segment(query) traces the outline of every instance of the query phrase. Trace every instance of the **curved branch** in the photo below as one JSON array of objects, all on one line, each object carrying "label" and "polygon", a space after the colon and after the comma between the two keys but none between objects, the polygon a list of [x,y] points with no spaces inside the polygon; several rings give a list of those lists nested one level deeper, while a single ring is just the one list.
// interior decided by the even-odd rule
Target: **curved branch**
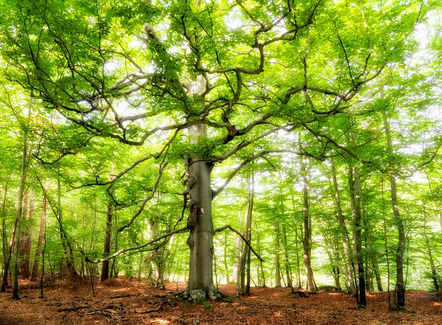
[{"label": "curved branch", "polygon": [[214,230],[214,234],[215,234],[222,231],[226,229],[229,229],[234,232],[239,236],[240,236],[242,240],[246,243],[254,254],[260,261],[264,262],[264,261],[253,248],[251,245],[243,235],[238,231],[233,228],[229,225],[227,225],[222,227],[221,227]]},{"label": "curved branch", "polygon": [[100,263],[114,258],[126,252],[134,250],[140,249],[147,246],[159,241],[164,238],[170,237],[175,234],[184,232],[188,230],[189,229],[186,225],[186,227],[176,230],[156,238],[146,243],[137,246],[124,249],[121,250],[117,252],[102,259],[93,261],[86,257],[86,262],[93,263]]}]

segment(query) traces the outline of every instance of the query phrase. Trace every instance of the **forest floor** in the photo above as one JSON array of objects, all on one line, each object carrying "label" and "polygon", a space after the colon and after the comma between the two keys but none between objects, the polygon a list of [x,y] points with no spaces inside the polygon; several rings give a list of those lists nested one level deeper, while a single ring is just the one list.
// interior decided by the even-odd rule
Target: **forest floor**
[{"label": "forest floor", "polygon": [[[0,324],[14,325],[105,324],[225,324],[374,324],[442,324],[442,305],[431,292],[419,291],[408,291],[406,295],[407,310],[402,311],[389,311],[386,292],[368,294],[367,310],[356,309],[355,299],[346,293],[321,291],[306,298],[298,298],[291,294],[289,288],[251,288],[251,296],[234,298],[232,302],[223,302],[211,301],[206,305],[180,302],[173,299],[175,293],[185,288],[184,284],[170,283],[163,289],[154,288],[144,283],[112,280],[107,286],[100,284],[95,286],[96,297],[92,297],[90,285],[73,284],[56,287],[44,287],[44,298],[39,298],[40,294],[38,283],[20,281],[20,300],[11,300],[12,290],[0,294]],[[235,285],[220,285],[219,290],[234,297]]]}]

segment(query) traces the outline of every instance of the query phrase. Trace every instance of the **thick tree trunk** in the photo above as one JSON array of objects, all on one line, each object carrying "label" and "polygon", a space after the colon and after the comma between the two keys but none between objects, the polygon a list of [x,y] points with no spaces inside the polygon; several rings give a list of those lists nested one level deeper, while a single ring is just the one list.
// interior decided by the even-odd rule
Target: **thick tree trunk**
[{"label": "thick tree trunk", "polygon": [[332,174],[334,193],[333,197],[336,205],[337,214],[337,218],[339,222],[339,226],[342,243],[344,250],[344,267],[346,282],[345,282],[348,293],[354,295],[356,292],[355,288],[352,268],[351,247],[348,237],[348,232],[346,227],[345,220],[342,210],[339,191],[338,185],[337,181],[336,170],[333,159],[331,159]]},{"label": "thick tree trunk", "polygon": [[[219,295],[213,283],[213,235],[214,233],[212,217],[212,200],[213,196],[211,186],[211,179],[212,163],[207,162],[201,157],[196,157],[188,160],[186,168],[187,172],[187,184],[189,195],[189,209],[190,213],[187,222],[190,232],[187,243],[190,249],[189,276],[188,284],[185,294],[188,300],[199,301],[209,298],[216,299]],[[189,127],[189,132],[194,140],[206,136],[206,127],[202,124]]]},{"label": "thick tree trunk", "polygon": [[[405,250],[405,231],[402,218],[399,211],[398,205],[397,192],[396,179],[394,175],[390,172],[391,199],[392,206],[398,232],[398,246],[396,252],[396,266],[397,270],[396,287],[396,309],[405,309],[405,287],[404,276],[403,261]],[[384,123],[385,132],[387,140],[389,154],[392,156],[393,154],[393,147],[392,140],[390,134],[390,127],[387,115],[384,111],[382,114]]]},{"label": "thick tree trunk", "polygon": [[308,179],[307,178],[306,165],[301,157],[301,171],[303,182],[303,195],[304,229],[303,247],[304,249],[304,266],[306,271],[307,279],[307,292],[316,292],[313,276],[313,271],[311,265],[311,246],[312,234],[309,207]]},{"label": "thick tree trunk", "polygon": [[[42,252],[42,246],[45,234],[46,221],[47,213],[47,198],[45,193],[43,200],[43,207],[41,219],[38,239],[37,246],[35,252],[33,265],[31,275],[31,281],[36,281],[39,275],[39,267],[40,259]],[[46,190],[48,187],[49,182],[47,180],[46,185]]]}]

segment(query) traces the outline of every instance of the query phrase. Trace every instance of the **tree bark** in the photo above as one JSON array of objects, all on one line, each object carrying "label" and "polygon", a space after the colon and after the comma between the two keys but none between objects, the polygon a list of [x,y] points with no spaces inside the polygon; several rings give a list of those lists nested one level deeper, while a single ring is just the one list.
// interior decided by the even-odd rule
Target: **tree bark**
[{"label": "tree bark", "polygon": [[31,190],[29,196],[29,210],[28,223],[26,231],[25,253],[24,255],[22,267],[22,277],[27,280],[30,276],[30,263],[32,244],[32,221],[34,218],[35,199],[35,195],[33,190]]},{"label": "tree bark", "polygon": [[[46,223],[47,211],[47,207],[48,201],[46,195],[47,194],[44,194],[43,203],[43,207],[40,225],[39,233],[36,250],[35,251],[34,260],[31,275],[31,281],[36,281],[39,275],[39,267],[40,259],[42,252],[42,246],[45,234]],[[46,189],[48,189],[49,184],[49,180],[47,180],[46,183]]]},{"label": "tree bark", "polygon": [[9,248],[7,243],[6,224],[6,203],[7,199],[8,183],[4,186],[4,196],[2,206],[1,219],[2,231],[1,229],[2,243],[3,261],[4,271],[3,275],[4,274],[8,271],[6,271],[6,266],[8,258],[9,258],[10,254]]},{"label": "tree bark", "polygon": [[287,280],[287,287],[292,288],[293,288],[292,274],[290,261],[289,256],[288,246],[287,237],[287,233],[285,225],[282,225],[282,236],[284,248],[284,254],[285,268]]},{"label": "tree bark", "polygon": [[[21,227],[20,237],[19,252],[20,257],[19,274],[23,277],[24,272],[25,274],[24,267],[25,258],[26,250],[26,229],[23,227]],[[21,221],[22,219],[22,223],[27,219],[28,209],[28,201],[29,193],[25,190],[23,201],[23,211]]]},{"label": "tree bark", "polygon": [[[188,284],[185,294],[188,300],[199,301],[207,299],[216,299],[219,295],[213,283],[213,237],[214,231],[212,217],[212,198],[211,179],[212,163],[205,161],[203,157],[188,158],[186,169],[187,179],[187,186],[189,194],[189,209],[190,213],[187,222],[190,232],[187,243],[190,249],[189,274]],[[198,139],[206,136],[206,125],[200,124],[189,127],[189,132],[194,142]]]},{"label": "tree bark", "polygon": [[[240,273],[239,285],[237,291],[237,295],[244,295],[249,294],[250,290],[250,249],[248,245],[244,245],[241,253],[239,266],[240,270],[239,275]],[[250,244],[251,240],[251,227],[253,207],[254,193],[254,179],[253,174],[249,176],[248,180],[247,193],[248,191],[247,208],[244,223],[244,228],[243,235]]]},{"label": "tree bark", "polygon": [[[111,198],[108,199],[107,211],[107,215],[105,233],[105,238],[103,250],[103,256],[105,257],[109,255],[110,254],[111,242],[112,224],[113,210],[113,206]],[[109,278],[109,267],[110,263],[108,259],[102,263],[101,278],[101,283]]]},{"label": "tree bark", "polygon": [[7,281],[8,277],[10,264],[12,257],[14,246],[17,228],[17,215],[16,217],[13,229],[10,240],[8,249],[8,253],[7,258],[5,262],[3,278],[2,281],[1,292],[5,292],[8,285]]},{"label": "tree bark", "polygon": [[275,287],[281,287],[281,281],[280,262],[280,238],[279,240],[280,234],[279,223],[276,223],[275,226],[275,275]]},{"label": "tree bark", "polygon": [[[405,289],[404,274],[403,261],[405,250],[405,231],[402,218],[399,211],[397,193],[396,179],[394,175],[390,173],[391,200],[393,211],[394,216],[398,233],[398,246],[396,252],[396,266],[397,270],[396,287],[396,309],[405,309]],[[391,157],[393,154],[393,147],[392,140],[390,134],[390,127],[387,115],[384,111],[382,114],[384,123],[385,133],[387,139],[388,151]]]},{"label": "tree bark", "polygon": [[304,228],[304,236],[303,240],[304,256],[304,266],[306,271],[307,279],[307,292],[316,292],[313,276],[313,271],[311,265],[311,252],[312,236],[311,223],[309,209],[309,202],[308,181],[307,177],[306,166],[302,157],[301,158],[301,171],[303,182],[303,196]]},{"label": "tree bark", "polygon": [[348,233],[346,225],[344,216],[342,212],[339,189],[337,181],[337,176],[335,164],[333,159],[331,159],[332,176],[333,182],[333,187],[334,191],[332,191],[334,200],[336,205],[337,214],[336,216],[338,220],[340,232],[342,243],[344,250],[344,268],[346,280],[346,286],[348,293],[353,295],[356,293],[354,283],[353,272],[352,270],[351,245],[348,238]]},{"label": "tree bark", "polygon": [[[20,185],[18,197],[18,210],[16,218],[14,242],[13,261],[13,294],[12,299],[16,300],[20,299],[18,293],[18,278],[20,258],[20,240],[21,224],[23,213],[23,199],[25,191],[26,179],[27,166],[28,144],[28,132],[27,125],[24,125],[24,131],[23,144],[22,155],[21,168]],[[33,101],[33,98],[31,94],[28,111],[28,118],[30,118]]]},{"label": "tree bark", "polygon": [[75,264],[74,255],[72,247],[63,225],[63,212],[61,202],[61,183],[59,179],[57,181],[57,200],[58,198],[57,207],[57,213],[56,218],[59,224],[60,236],[65,254],[66,260],[67,276],[69,280],[74,280],[80,278],[76,269]]},{"label": "tree bark", "polygon": [[423,208],[424,222],[424,228],[423,226],[424,235],[428,252],[428,256],[430,263],[432,278],[435,290],[437,295],[441,295],[441,289],[439,285],[437,272],[435,266],[431,248],[430,245],[429,240],[426,229],[426,212],[425,205],[423,205],[422,210]]},{"label": "tree bark", "polygon": [[356,293],[357,304],[364,307],[366,306],[365,278],[364,269],[364,260],[362,254],[362,240],[361,235],[362,231],[361,216],[361,210],[359,176],[359,169],[357,166],[353,167],[349,166],[349,182],[351,202],[353,217],[353,245],[354,255],[356,259],[356,265],[355,270],[357,282],[356,288],[357,294]]}]

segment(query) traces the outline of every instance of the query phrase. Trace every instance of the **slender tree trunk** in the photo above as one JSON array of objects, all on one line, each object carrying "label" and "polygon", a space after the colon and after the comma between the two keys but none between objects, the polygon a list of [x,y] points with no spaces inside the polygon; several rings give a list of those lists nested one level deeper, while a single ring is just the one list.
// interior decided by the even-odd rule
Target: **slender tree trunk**
[{"label": "slender tree trunk", "polygon": [[[235,264],[234,274],[236,278],[236,292],[237,296],[239,296],[241,291],[241,277],[242,267],[241,269],[242,261],[241,259],[243,247],[244,244],[240,236],[237,235],[235,245],[235,261],[234,266]],[[239,226],[244,228],[243,229],[243,233],[244,233],[245,225],[243,222],[241,211],[239,211],[238,214],[238,218]]]},{"label": "slender tree trunk", "polygon": [[282,237],[284,249],[284,254],[285,268],[287,280],[287,287],[292,288],[293,288],[292,274],[288,248],[287,233],[285,225],[283,223],[282,230]]},{"label": "slender tree trunk", "polygon": [[[108,199],[107,214],[106,225],[105,234],[105,238],[103,250],[103,257],[109,256],[110,252],[111,244],[112,222],[113,210],[113,206],[111,198]],[[109,264],[110,264],[109,260],[107,260],[102,263],[101,278],[101,283],[109,278]]]},{"label": "slender tree trunk", "polygon": [[355,270],[357,281],[356,289],[357,293],[356,296],[358,305],[365,307],[366,305],[365,279],[364,272],[364,260],[362,254],[362,240],[361,235],[362,231],[361,218],[361,210],[359,176],[359,169],[356,165],[354,168],[350,167],[349,169],[350,171],[349,180],[351,203],[353,215],[353,247],[354,253],[356,260],[356,265]]},{"label": "slender tree trunk", "polygon": [[[153,280],[155,284],[156,288],[157,287],[163,286],[164,282],[163,280],[162,255],[160,249],[160,248],[156,249],[155,249],[150,252],[151,264]],[[150,237],[150,238],[154,238],[158,237],[158,231],[157,226],[154,220],[150,219],[148,222],[148,229]]]},{"label": "slender tree trunk", "polygon": [[306,168],[306,166],[303,159],[301,157],[301,171],[303,182],[303,192],[304,226],[304,236],[303,240],[304,256],[304,266],[306,271],[307,277],[307,292],[316,292],[315,288],[313,275],[313,271],[311,265],[311,252],[312,236],[311,223],[309,209],[309,203],[308,182]]},{"label": "slender tree trunk", "polygon": [[228,268],[227,256],[228,238],[227,232],[225,232],[224,235],[224,259],[223,257],[225,275],[227,285],[229,282],[230,284],[229,266]]},{"label": "slender tree trunk", "polygon": [[4,197],[2,205],[1,220],[2,229],[1,230],[2,243],[3,261],[3,266],[5,267],[4,272],[3,274],[7,272],[6,270],[6,266],[8,258],[9,258],[10,254],[9,248],[7,243],[6,224],[6,204],[7,198],[8,184],[7,182],[4,188]]},{"label": "slender tree trunk", "polygon": [[[248,204],[247,209],[246,238],[249,243],[251,243],[251,239],[252,227],[251,229],[254,201],[254,176],[253,171],[248,180]],[[244,245],[244,249],[243,253],[247,258],[247,270],[246,279],[245,294],[248,295],[250,294],[251,270],[251,251],[249,245]]]},{"label": "slender tree trunk", "polygon": [[[373,246],[371,232],[371,228],[369,220],[368,215],[369,214],[365,213],[366,226],[367,232],[367,237],[368,249],[370,253],[369,256],[369,262],[366,264],[370,263],[371,265],[372,270],[375,277],[378,291],[383,291],[383,288],[381,278],[379,272],[379,268],[376,253]],[[371,287],[373,288],[374,287],[371,283]]]},{"label": "slender tree trunk", "polygon": [[433,281],[435,290],[438,295],[442,294],[441,293],[438,281],[438,277],[437,273],[432,254],[432,251],[430,245],[429,240],[426,229],[426,220],[427,222],[426,216],[426,212],[425,205],[423,205],[422,210],[423,208],[424,221],[424,225],[423,229],[424,231],[424,235],[426,242],[430,264],[432,276]]},{"label": "slender tree trunk", "polygon": [[[212,163],[207,162],[201,157],[197,157],[188,159],[186,168],[187,180],[187,184],[189,195],[189,209],[190,213],[187,222],[190,232],[187,243],[190,249],[189,278],[186,293],[187,298],[194,301],[200,301],[208,298],[213,299],[217,298],[219,295],[213,283],[213,239],[212,202],[213,196],[211,186],[211,172],[213,167]],[[200,124],[189,127],[189,132],[194,141],[207,135],[206,126],[202,124]]]},{"label": "slender tree trunk", "polygon": [[388,246],[387,226],[386,221],[385,205],[384,192],[384,178],[382,174],[381,176],[381,182],[382,204],[383,225],[384,235],[384,243],[386,260],[387,268],[387,288],[388,302],[388,306],[389,310],[391,310],[390,289],[390,262]]},{"label": "slender tree trunk", "polygon": [[346,279],[346,286],[348,293],[354,295],[356,292],[354,284],[353,272],[352,270],[351,245],[348,238],[348,233],[341,205],[340,196],[337,180],[336,172],[336,168],[333,159],[331,159],[332,174],[333,184],[334,191],[332,191],[334,200],[336,205],[337,215],[342,243],[344,250],[344,268]]},{"label": "slender tree trunk", "polygon": [[[15,234],[14,239],[15,239],[13,255],[13,294],[12,298],[16,300],[20,299],[18,293],[18,278],[20,259],[20,240],[21,224],[23,213],[23,199],[25,191],[27,166],[28,144],[28,132],[27,125],[24,125],[24,132],[23,145],[21,166],[20,187],[18,197],[18,211],[16,221],[15,230]],[[31,95],[28,112],[28,118],[30,118],[33,101],[33,96]]]},{"label": "slender tree trunk", "polygon": [[[396,289],[396,309],[405,309],[405,289],[404,274],[403,261],[405,250],[405,231],[402,218],[399,211],[397,193],[396,178],[391,172],[389,175],[390,179],[391,193],[391,201],[397,229],[398,231],[398,246],[396,252],[396,266],[397,270]],[[387,115],[384,111],[382,114],[389,153],[392,157],[393,153],[393,147],[392,140],[390,134],[390,127]]]},{"label": "slender tree trunk", "polygon": [[442,236],[442,210],[441,205],[440,194],[436,200],[436,198],[434,194],[427,168],[426,170],[425,168],[425,173],[427,180],[430,193],[434,202],[436,202],[437,214],[438,212],[440,227],[440,233]]},{"label": "slender tree trunk", "polygon": [[1,292],[5,292],[7,285],[8,287],[8,281],[7,283],[8,277],[10,264],[14,247],[15,240],[17,228],[17,221],[18,217],[16,216],[13,229],[10,240],[8,249],[8,253],[7,258],[5,262],[5,265],[3,277],[2,281]]},{"label": "slender tree trunk", "polygon": [[26,233],[25,252],[23,260],[22,269],[22,277],[27,280],[30,276],[30,261],[32,245],[32,221],[34,217],[35,199],[35,195],[33,190],[31,190],[29,196],[29,201],[30,201],[29,205],[29,209],[28,224]]},{"label": "slender tree trunk", "polygon": [[275,275],[275,287],[281,287],[281,282],[280,263],[280,238],[279,240],[280,234],[279,223],[276,223],[275,226]]},{"label": "slender tree trunk", "polygon": [[[248,245],[243,245],[243,247],[240,258],[240,277],[239,286],[237,291],[237,295],[244,295],[249,293],[250,289],[250,271],[249,273],[250,265],[250,249]],[[251,236],[251,227],[253,207],[254,192],[253,188],[254,184],[253,174],[248,179],[248,184],[247,188],[248,193],[247,206],[244,223],[244,228],[243,235],[247,240],[250,244]],[[247,267],[247,274],[246,271],[246,265]]]},{"label": "slender tree trunk", "polygon": [[[46,221],[47,213],[47,206],[48,202],[47,199],[46,194],[44,194],[43,203],[43,207],[41,219],[38,239],[37,246],[35,251],[35,255],[31,274],[31,281],[36,281],[38,277],[39,273],[39,267],[40,259],[42,252],[42,247],[45,236]],[[49,180],[47,180],[46,183],[46,189],[48,189],[49,184]]]},{"label": "slender tree trunk", "polygon": [[[266,279],[262,260],[260,260],[259,263],[260,263],[258,267],[258,274],[261,274],[261,280],[262,282],[260,284],[261,286],[266,287]],[[256,229],[257,237],[257,250],[259,255],[261,256],[261,237],[259,229]]]},{"label": "slender tree trunk", "polygon": [[80,278],[76,270],[74,256],[72,247],[65,230],[63,226],[63,213],[61,201],[61,183],[59,179],[57,181],[57,201],[58,199],[57,208],[57,215],[56,217],[59,225],[60,235],[63,247],[65,254],[67,271],[67,275],[68,279],[73,280]]},{"label": "slender tree trunk", "polygon": [[[19,274],[23,277],[24,272],[25,274],[24,267],[26,251],[26,230],[22,225],[20,235],[19,253],[20,257]],[[25,190],[23,201],[23,212],[21,220],[22,220],[22,223],[26,221],[28,212],[28,203],[29,193]]]},{"label": "slender tree trunk", "polygon": [[298,241],[300,236],[298,234],[298,222],[296,222],[295,225],[295,244],[296,256],[297,274],[297,283],[298,281],[297,287],[298,289],[302,288],[301,275],[301,270],[299,252]]}]

